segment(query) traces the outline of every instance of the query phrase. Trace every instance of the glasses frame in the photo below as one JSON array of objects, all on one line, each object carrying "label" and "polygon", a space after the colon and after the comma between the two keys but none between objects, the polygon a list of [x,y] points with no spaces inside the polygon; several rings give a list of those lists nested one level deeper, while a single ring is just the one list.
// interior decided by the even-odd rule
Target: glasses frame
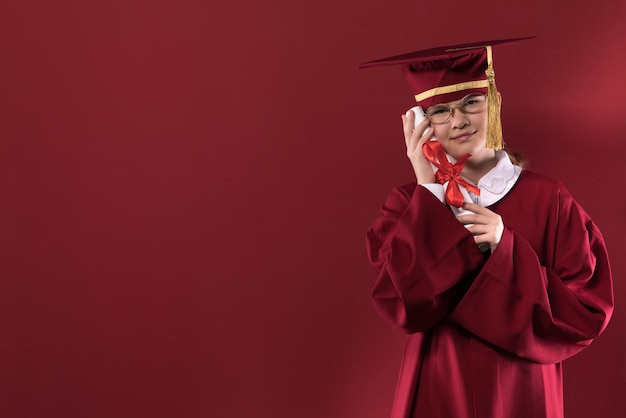
[{"label": "glasses frame", "polygon": [[[437,106],[441,106],[440,104],[432,106],[426,109],[425,114],[426,118],[433,124],[438,125],[442,125],[448,123],[452,119],[454,115],[455,109],[459,109],[462,113],[467,114],[477,114],[483,112],[486,108],[488,98],[488,94],[477,93],[473,93],[465,96],[461,99],[461,103],[457,105],[450,106],[446,105],[449,109],[448,116],[446,120],[442,122],[434,122],[431,118],[429,111],[432,107]],[[473,112],[469,112],[463,109],[463,105],[466,99],[473,97],[477,97],[482,95],[485,99],[484,106],[480,110]]]}]

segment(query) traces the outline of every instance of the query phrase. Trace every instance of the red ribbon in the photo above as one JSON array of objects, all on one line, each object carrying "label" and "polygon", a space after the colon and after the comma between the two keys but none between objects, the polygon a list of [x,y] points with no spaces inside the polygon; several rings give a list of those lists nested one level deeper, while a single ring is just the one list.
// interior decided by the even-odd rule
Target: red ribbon
[{"label": "red ribbon", "polygon": [[435,174],[437,182],[441,184],[448,183],[445,193],[445,198],[447,203],[458,208],[462,206],[464,198],[459,186],[462,186],[477,195],[480,195],[480,190],[475,186],[460,176],[462,170],[466,161],[472,154],[467,154],[464,156],[453,165],[448,159],[441,143],[437,141],[428,141],[424,143],[422,150],[427,159],[435,165],[438,169]]}]

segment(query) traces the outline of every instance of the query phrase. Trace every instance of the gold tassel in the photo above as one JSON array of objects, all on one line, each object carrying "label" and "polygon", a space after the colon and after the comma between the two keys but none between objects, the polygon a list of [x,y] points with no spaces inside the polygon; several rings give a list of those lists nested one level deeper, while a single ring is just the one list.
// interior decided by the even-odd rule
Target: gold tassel
[{"label": "gold tassel", "polygon": [[487,62],[488,66],[486,72],[488,83],[488,117],[487,134],[486,147],[490,149],[499,150],[503,149],[503,140],[500,113],[500,108],[498,98],[498,93],[495,81],[495,73],[493,68],[491,47],[487,45]]}]

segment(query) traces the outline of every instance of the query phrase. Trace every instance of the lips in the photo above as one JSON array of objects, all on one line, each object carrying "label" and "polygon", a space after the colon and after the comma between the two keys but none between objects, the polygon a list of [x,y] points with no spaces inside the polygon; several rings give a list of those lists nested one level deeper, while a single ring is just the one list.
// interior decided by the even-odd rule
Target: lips
[{"label": "lips", "polygon": [[474,134],[477,132],[475,131],[471,131],[473,132],[468,132],[462,133],[453,137],[451,137],[451,140],[460,141],[466,140]]}]

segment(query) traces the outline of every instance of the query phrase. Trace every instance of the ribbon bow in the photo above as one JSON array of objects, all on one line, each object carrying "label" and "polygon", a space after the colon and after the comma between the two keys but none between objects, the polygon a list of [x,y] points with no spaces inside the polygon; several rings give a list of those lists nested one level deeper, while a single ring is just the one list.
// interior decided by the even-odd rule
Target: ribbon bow
[{"label": "ribbon bow", "polygon": [[446,202],[450,205],[460,208],[464,201],[464,198],[459,186],[462,186],[479,196],[481,190],[460,176],[462,170],[466,161],[472,154],[467,154],[460,159],[453,165],[448,159],[442,145],[437,141],[428,141],[423,144],[423,152],[427,159],[439,169],[435,174],[437,182],[441,184],[448,183],[445,193]]}]

